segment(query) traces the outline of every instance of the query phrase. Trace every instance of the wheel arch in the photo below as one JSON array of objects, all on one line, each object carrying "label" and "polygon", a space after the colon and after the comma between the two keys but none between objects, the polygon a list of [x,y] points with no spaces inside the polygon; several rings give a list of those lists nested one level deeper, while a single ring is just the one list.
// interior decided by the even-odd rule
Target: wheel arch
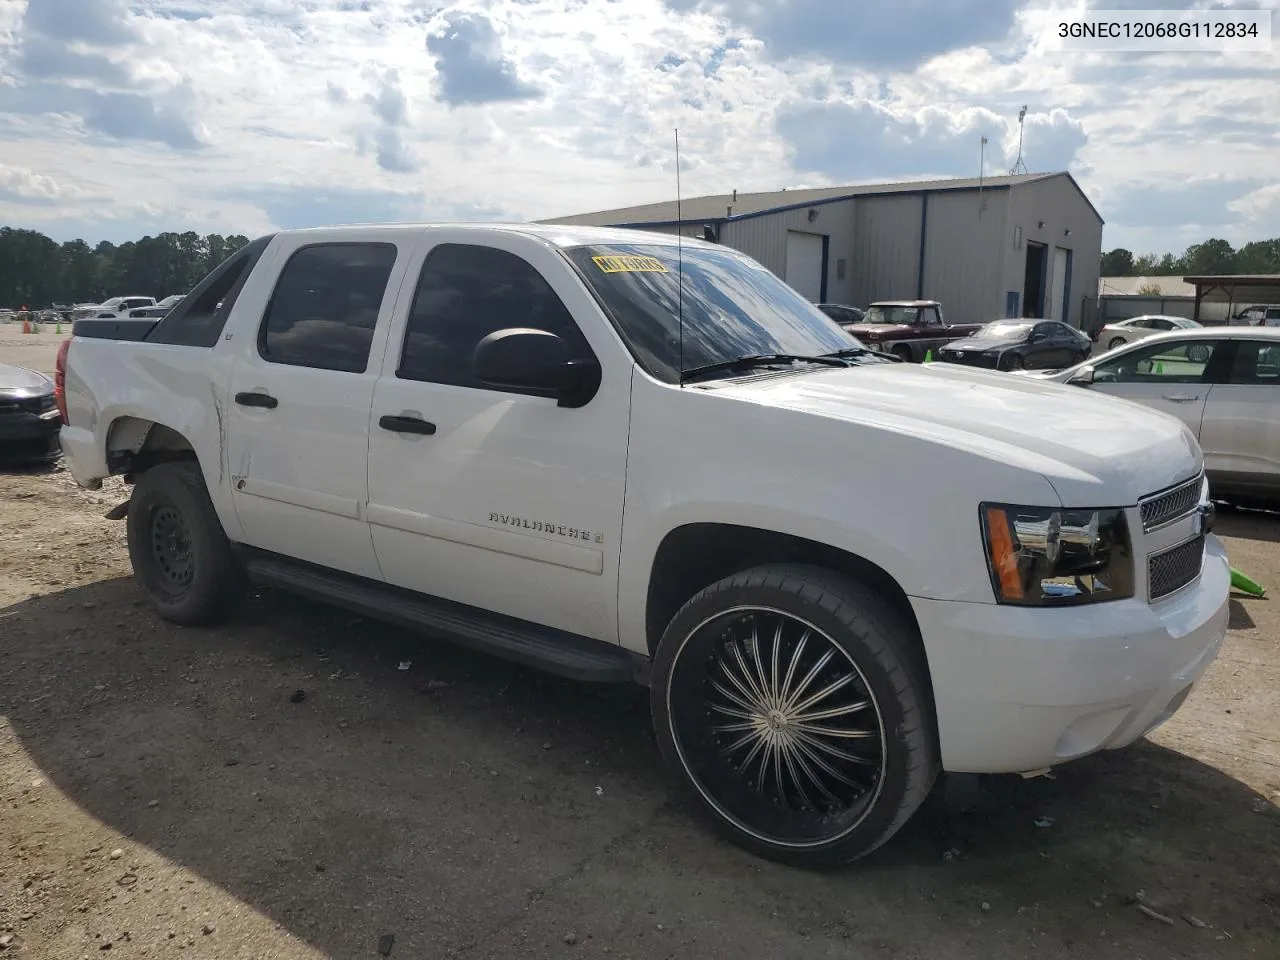
[{"label": "wheel arch", "polygon": [[193,459],[201,468],[202,473],[207,473],[191,441],[178,429],[152,419],[127,414],[115,417],[105,432],[105,460],[111,475],[122,474],[129,478],[159,463]]},{"label": "wheel arch", "polygon": [[654,656],[667,625],[682,605],[702,589],[726,577],[763,564],[804,564],[831,570],[876,589],[909,629],[911,643],[932,709],[933,682],[918,621],[906,590],[883,566],[852,551],[794,534],[724,522],[690,522],[670,529],[660,541],[650,566],[645,602],[644,623],[648,656]]}]

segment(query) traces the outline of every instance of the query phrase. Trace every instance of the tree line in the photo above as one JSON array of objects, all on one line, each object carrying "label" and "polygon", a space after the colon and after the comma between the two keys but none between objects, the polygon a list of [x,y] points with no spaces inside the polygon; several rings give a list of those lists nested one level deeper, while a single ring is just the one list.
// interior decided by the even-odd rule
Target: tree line
[{"label": "tree line", "polygon": [[[0,307],[46,309],[53,304],[96,302],[117,295],[165,296],[185,293],[229,255],[250,241],[244,235],[228,235],[166,232],[117,245],[104,241],[92,247],[79,238],[59,244],[36,230],[0,227]],[[1194,275],[1280,273],[1280,238],[1247,243],[1237,250],[1226,240],[1214,238],[1188,247],[1182,254],[1138,254],[1119,247],[1101,254],[1101,276]]]},{"label": "tree line", "polygon": [[250,242],[246,236],[166,232],[117,245],[104,241],[92,247],[80,239],[58,243],[36,230],[0,227],[0,308],[42,310],[56,304],[97,303],[109,297],[125,295],[153,296],[159,299],[172,294],[185,294],[228,255]]},{"label": "tree line", "polygon": [[1135,254],[1122,247],[1102,253],[1100,275],[1104,277],[1126,277],[1161,275],[1200,276],[1242,274],[1280,274],[1280,238],[1250,242],[1236,250],[1227,240],[1215,238],[1190,246],[1180,255]]}]

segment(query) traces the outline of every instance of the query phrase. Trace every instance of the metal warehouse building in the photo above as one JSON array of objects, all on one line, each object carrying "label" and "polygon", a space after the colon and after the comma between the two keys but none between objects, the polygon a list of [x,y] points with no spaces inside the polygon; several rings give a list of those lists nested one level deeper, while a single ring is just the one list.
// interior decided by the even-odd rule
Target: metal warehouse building
[{"label": "metal warehouse building", "polygon": [[931,299],[940,301],[949,322],[981,322],[1009,316],[1048,317],[1080,326],[1086,305],[1097,294],[1103,220],[1069,172],[974,178],[697,197],[683,200],[681,220],[674,201],[552,219],[544,223],[628,227],[701,238],[728,245],[755,258],[812,301],[864,306],[880,299]]}]

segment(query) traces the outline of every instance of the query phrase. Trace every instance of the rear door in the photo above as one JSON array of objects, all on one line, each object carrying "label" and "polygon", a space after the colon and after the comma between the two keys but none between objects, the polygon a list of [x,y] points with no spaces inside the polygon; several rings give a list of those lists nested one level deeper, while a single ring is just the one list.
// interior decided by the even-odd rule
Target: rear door
[{"label": "rear door", "polygon": [[1207,470],[1237,487],[1280,490],[1280,339],[1235,341],[1235,355],[1225,382],[1212,385],[1208,396],[1200,436]]},{"label": "rear door", "polygon": [[286,236],[267,277],[260,278],[265,286],[240,300],[267,304],[261,316],[238,326],[240,342],[231,371],[231,405],[225,414],[232,499],[249,545],[366,577],[381,578],[366,518],[368,427],[374,387],[378,378],[390,317],[414,235],[344,230],[340,233]]},{"label": "rear door", "polygon": [[1144,342],[1118,356],[1102,360],[1094,366],[1094,379],[1091,389],[1137,402],[1181,418],[1198,438],[1210,388],[1214,382],[1222,380],[1230,360],[1230,342],[1224,338],[1189,337],[1157,343]]}]

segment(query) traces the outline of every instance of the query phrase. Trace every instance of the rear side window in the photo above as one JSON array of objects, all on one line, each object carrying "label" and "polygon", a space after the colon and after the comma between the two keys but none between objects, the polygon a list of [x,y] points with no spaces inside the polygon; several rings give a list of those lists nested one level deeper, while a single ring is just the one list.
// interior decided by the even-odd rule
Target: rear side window
[{"label": "rear side window", "polygon": [[398,248],[392,243],[324,243],[299,248],[285,264],[269,302],[259,331],[259,353],[268,362],[357,373],[366,371],[374,331]]},{"label": "rear side window", "polygon": [[397,377],[481,389],[494,389],[472,378],[472,357],[478,342],[491,333],[511,327],[532,328],[556,334],[567,342],[577,356],[591,356],[591,351],[563,302],[536,268],[519,256],[497,248],[470,244],[443,244],[430,251],[422,269],[413,300]]},{"label": "rear side window", "polygon": [[258,238],[228,257],[208,274],[196,287],[159,321],[146,338],[148,342],[211,348],[218,342],[230,312],[246,280],[274,236],[270,234]]},{"label": "rear side window", "polygon": [[1272,341],[1254,341],[1242,340],[1237,342],[1236,353],[1229,380],[1230,384],[1251,385],[1280,386],[1280,342]]}]

